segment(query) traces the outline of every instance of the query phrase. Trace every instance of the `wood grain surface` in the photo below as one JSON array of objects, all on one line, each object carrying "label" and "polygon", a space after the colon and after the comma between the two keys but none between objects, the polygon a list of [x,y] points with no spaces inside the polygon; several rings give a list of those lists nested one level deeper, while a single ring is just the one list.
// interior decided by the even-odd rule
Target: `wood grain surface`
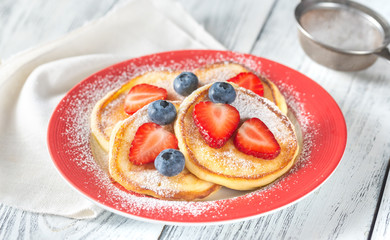
[{"label": "wood grain surface", "polygon": [[[263,7],[262,1],[253,0],[235,1],[214,0],[210,1],[182,0],[183,7],[218,40],[229,49],[249,53],[276,61],[303,73],[318,83],[329,92],[339,105],[345,117],[348,133],[347,147],[341,163],[333,175],[316,191],[299,202],[280,211],[251,220],[231,224],[210,226],[174,226],[146,223],[130,219],[105,211],[96,218],[88,220],[75,220],[62,217],[32,213],[0,204],[0,239],[203,239],[340,239],[390,239],[390,178],[387,174],[390,156],[390,64],[381,58],[367,70],[356,72],[340,72],[328,69],[314,62],[304,54],[298,42],[296,25],[293,13],[298,0],[289,1],[279,0],[268,6],[270,11],[268,16],[258,16],[256,9]],[[112,0],[98,1],[87,0],[83,1],[3,0],[0,3],[0,57],[6,59],[19,52],[34,46],[53,40],[93,19],[101,17],[121,1]],[[377,11],[390,22],[390,5],[387,0],[377,0],[368,2],[360,1]]]}]

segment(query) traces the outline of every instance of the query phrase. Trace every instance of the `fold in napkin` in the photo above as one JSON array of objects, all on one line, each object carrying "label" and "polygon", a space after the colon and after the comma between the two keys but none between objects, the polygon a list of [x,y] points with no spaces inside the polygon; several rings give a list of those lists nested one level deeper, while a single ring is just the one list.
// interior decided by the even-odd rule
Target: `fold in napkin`
[{"label": "fold in napkin", "polygon": [[147,54],[169,50],[203,48],[223,49],[223,46],[216,41],[184,11],[180,4],[172,0],[157,1],[135,0],[118,6],[104,17],[86,25],[57,40],[19,54],[0,65],[0,203],[16,207],[25,210],[41,213],[47,213],[75,218],[90,218],[99,214],[102,210],[71,188],[55,169],[48,152],[46,142],[46,136],[48,121],[55,107],[67,91],[80,81],[89,75],[109,65],[125,59]]}]

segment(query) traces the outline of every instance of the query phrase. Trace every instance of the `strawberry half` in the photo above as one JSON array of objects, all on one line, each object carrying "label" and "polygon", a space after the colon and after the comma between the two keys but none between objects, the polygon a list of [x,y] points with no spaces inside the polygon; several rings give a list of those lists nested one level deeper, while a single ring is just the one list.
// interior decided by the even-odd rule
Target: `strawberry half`
[{"label": "strawberry half", "polygon": [[207,101],[205,102],[201,102],[195,105],[193,113],[193,117],[194,121],[200,132],[202,136],[209,146],[215,148],[221,148],[228,140],[232,135],[237,128],[240,120],[240,115],[236,108],[228,104],[215,103]]},{"label": "strawberry half", "polygon": [[246,154],[265,159],[272,159],[278,156],[280,152],[280,146],[272,133],[264,123],[260,119],[256,118],[252,118],[245,121],[238,130],[236,135],[234,139],[234,144],[238,150]]},{"label": "strawberry half", "polygon": [[149,123],[145,123],[139,127],[132,142],[130,149],[129,158],[131,162],[137,165],[140,165],[148,163],[153,162],[159,153],[164,150],[169,148],[176,149],[178,148],[178,142],[174,134],[166,130],[158,124],[151,122],[147,122]]},{"label": "strawberry half", "polygon": [[248,89],[252,91],[262,97],[264,96],[264,88],[262,83],[259,77],[256,75],[250,72],[244,72],[240,73],[234,77],[226,81],[234,83],[242,87]]},{"label": "strawberry half", "polygon": [[138,110],[144,106],[156,100],[165,100],[167,97],[167,91],[163,88],[148,84],[138,84],[131,88],[127,95],[125,99],[124,105],[124,109],[126,113],[131,114],[135,113]]}]

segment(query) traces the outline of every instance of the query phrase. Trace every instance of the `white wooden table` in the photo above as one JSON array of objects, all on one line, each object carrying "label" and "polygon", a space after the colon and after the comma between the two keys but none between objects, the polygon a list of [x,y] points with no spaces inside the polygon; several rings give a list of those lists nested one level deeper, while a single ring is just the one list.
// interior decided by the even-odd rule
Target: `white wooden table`
[{"label": "white wooden table", "polygon": [[[174,239],[365,239],[390,239],[390,180],[388,176],[390,153],[390,64],[380,59],[371,67],[363,71],[350,73],[333,71],[317,64],[307,57],[299,46],[293,12],[298,0],[276,0],[263,28],[258,28],[258,11],[262,6],[262,2],[255,0],[236,1],[216,0],[210,1],[182,0],[182,4],[199,23],[229,49],[247,52],[279,62],[303,73],[317,82],[327,90],[337,102],[344,114],[348,130],[348,140],[345,154],[337,170],[323,186],[301,201],[289,207],[266,216],[247,221],[224,225],[188,227],[146,223],[130,219],[105,211],[93,220],[76,220],[27,212],[0,204],[0,239]],[[101,17],[113,7],[119,0],[94,1],[90,0],[79,1],[75,0],[50,1],[40,0],[0,0],[0,58],[6,58],[18,52],[59,37],[93,19]],[[388,0],[361,1],[380,13],[390,22],[390,5]]]}]

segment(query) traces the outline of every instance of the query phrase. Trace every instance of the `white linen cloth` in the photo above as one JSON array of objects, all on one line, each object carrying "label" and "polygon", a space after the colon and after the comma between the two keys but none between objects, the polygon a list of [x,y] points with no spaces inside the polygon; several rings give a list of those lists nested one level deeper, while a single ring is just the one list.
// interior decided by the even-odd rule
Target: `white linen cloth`
[{"label": "white linen cloth", "polygon": [[47,125],[53,110],[63,96],[77,83],[94,72],[119,61],[151,53],[181,49],[225,49],[222,45],[215,40],[174,0],[134,0],[118,5],[115,9],[99,20],[93,21],[57,40],[18,54],[0,65],[0,203],[38,213],[46,213],[81,219],[96,217],[102,210],[71,188],[56,170],[48,152],[46,141]]}]

